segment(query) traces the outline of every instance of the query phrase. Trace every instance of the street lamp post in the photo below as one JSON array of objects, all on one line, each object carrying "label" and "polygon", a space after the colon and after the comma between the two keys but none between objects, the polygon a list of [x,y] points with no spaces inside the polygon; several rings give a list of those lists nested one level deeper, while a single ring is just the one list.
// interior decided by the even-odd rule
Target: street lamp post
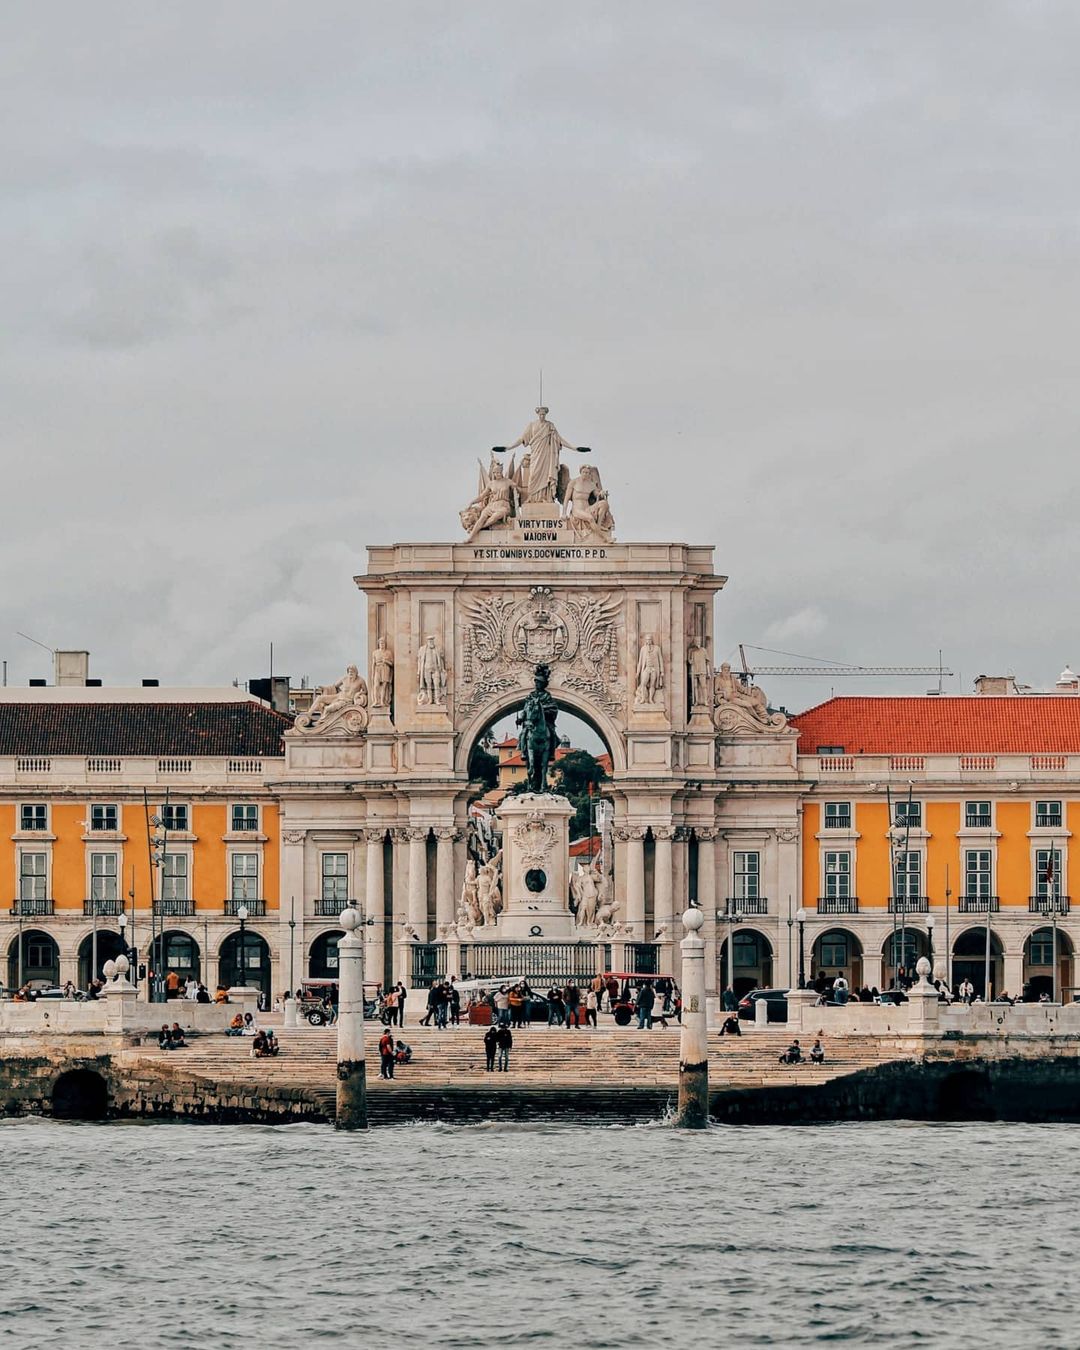
[{"label": "street lamp post", "polygon": [[296,993],[294,978],[295,936],[296,921],[295,916],[295,895],[290,897],[289,941],[289,990],[294,998]]},{"label": "street lamp post", "polygon": [[805,923],[807,915],[805,908],[801,908],[797,911],[799,962],[799,975],[798,986],[800,990],[806,989],[805,964],[805,948],[804,941]]},{"label": "street lamp post", "polygon": [[928,941],[928,957],[931,967],[930,978],[933,979],[935,954],[934,951],[934,936],[935,920],[932,915],[928,915],[926,922]]},{"label": "street lamp post", "polygon": [[728,931],[727,935],[726,986],[734,994],[734,984],[733,941],[734,925],[740,923],[743,918],[741,911],[732,908],[729,901],[726,910],[727,927]]},{"label": "street lamp post", "polygon": [[127,943],[127,935],[128,917],[126,913],[121,912],[118,918],[118,924],[120,932],[122,951],[128,963],[128,969],[134,968],[130,950]]},{"label": "street lamp post", "polygon": [[240,925],[238,987],[246,987],[245,950],[245,943],[246,923],[249,917],[249,911],[245,905],[241,905],[237,910],[236,914]]}]

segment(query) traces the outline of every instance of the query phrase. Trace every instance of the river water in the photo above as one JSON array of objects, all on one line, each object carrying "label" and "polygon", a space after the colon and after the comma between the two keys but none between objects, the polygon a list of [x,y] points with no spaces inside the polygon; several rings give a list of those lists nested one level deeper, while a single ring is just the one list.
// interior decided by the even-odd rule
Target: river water
[{"label": "river water", "polygon": [[154,1124],[75,1124],[36,1119],[0,1122],[0,1346],[300,1348],[333,1341],[364,1347],[550,1347],[898,1345],[903,1339],[941,1347],[1077,1347],[1076,1256],[1080,1244],[1080,1126],[879,1123],[814,1127],[720,1127],[699,1135],[658,1127],[402,1126],[349,1136],[321,1126],[230,1127]]}]

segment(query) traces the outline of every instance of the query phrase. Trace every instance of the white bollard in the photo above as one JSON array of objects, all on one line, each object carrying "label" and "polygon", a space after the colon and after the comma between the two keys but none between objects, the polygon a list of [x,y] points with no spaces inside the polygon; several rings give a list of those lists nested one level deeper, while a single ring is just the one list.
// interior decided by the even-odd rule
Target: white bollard
[{"label": "white bollard", "polygon": [[284,1002],[284,1026],[286,1029],[298,1027],[298,1003],[296,999],[290,995]]},{"label": "white bollard", "polygon": [[349,907],[340,916],[339,922],[345,933],[338,943],[339,975],[339,996],[337,1030],[337,1083],[335,1125],[341,1129],[367,1129],[367,1119],[363,984],[364,964],[364,947],[362,935],[355,931],[363,921],[357,908]]},{"label": "white bollard", "polygon": [[681,916],[686,935],[681,941],[683,1006],[680,1039],[679,1090],[677,1123],[681,1128],[703,1129],[709,1126],[708,1058],[704,964],[705,942],[698,934],[705,917],[702,909],[690,908]]},{"label": "white bollard", "polygon": [[768,1023],[768,999],[761,998],[755,1001],[754,1008],[754,1015],[755,1028],[761,1030],[767,1029]]}]

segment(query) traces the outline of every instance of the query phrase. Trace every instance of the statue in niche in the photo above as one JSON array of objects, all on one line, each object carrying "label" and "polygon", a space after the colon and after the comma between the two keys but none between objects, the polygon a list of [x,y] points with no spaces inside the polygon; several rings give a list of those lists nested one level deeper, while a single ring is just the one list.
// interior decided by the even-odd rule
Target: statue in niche
[{"label": "statue in niche", "polygon": [[540,406],[535,409],[536,419],[530,423],[520,437],[505,449],[510,450],[520,447],[527,448],[527,478],[523,470],[520,480],[523,490],[523,499],[526,503],[563,501],[569,476],[568,470],[560,462],[560,449],[577,450],[563,439],[555,426],[547,420],[548,407]]},{"label": "statue in niche", "polygon": [[570,882],[571,896],[574,902],[575,922],[578,927],[590,927],[595,923],[598,905],[598,895],[596,883],[596,875],[592,866],[585,868],[578,866],[571,875]]},{"label": "statue in niche", "polygon": [[646,634],[642,640],[637,667],[637,686],[635,696],[635,704],[639,706],[653,706],[662,704],[662,692],[664,685],[663,657],[660,647],[653,634]]},{"label": "statue in niche", "polygon": [[508,523],[514,514],[518,489],[515,477],[513,460],[511,460],[509,474],[505,474],[501,462],[493,458],[489,470],[485,472],[482,465],[480,471],[480,489],[477,496],[460,514],[461,522],[471,542],[481,530]]},{"label": "statue in niche", "polygon": [[477,874],[477,882],[478,904],[484,926],[493,926],[502,907],[500,876],[502,853],[501,848],[495,856],[480,868]]},{"label": "statue in niche", "polygon": [[520,740],[526,765],[529,788],[534,793],[542,794],[548,792],[547,775],[557,742],[555,728],[558,707],[547,690],[551,672],[546,664],[538,663],[534,670],[534,691],[527,699],[516,719],[517,724],[522,730]]},{"label": "statue in niche", "polygon": [[708,649],[708,637],[699,641],[696,637],[691,639],[687,654],[687,662],[690,685],[691,707],[708,709],[710,705],[711,666]]},{"label": "statue in niche", "polygon": [[349,730],[362,730],[367,723],[368,689],[356,666],[349,664],[343,677],[335,684],[320,687],[309,709],[296,719],[295,726],[302,730],[311,730],[316,723],[321,727],[326,726],[331,719],[338,720],[338,714],[355,713],[364,709],[360,717],[353,717]]},{"label": "statue in niche", "polygon": [[475,927],[484,922],[479,900],[478,876],[476,862],[471,858],[467,860],[458,914],[458,925]]},{"label": "statue in niche", "polygon": [[783,731],[788,724],[784,713],[770,712],[766,695],[760,687],[745,682],[732,671],[729,662],[723,662],[714,679],[715,712],[714,719],[718,730],[731,732],[744,730],[767,732]]},{"label": "statue in niche", "polygon": [[607,493],[602,488],[598,471],[594,465],[584,465],[577,477],[569,483],[564,504],[563,514],[578,535],[593,534],[605,541],[610,540],[614,524]]},{"label": "statue in niche", "polygon": [[390,708],[392,700],[393,678],[393,658],[388,646],[386,637],[381,635],[371,659],[371,682],[372,692],[371,705],[375,708]]},{"label": "statue in niche", "polygon": [[434,636],[429,635],[419,651],[417,660],[418,704],[442,706],[445,702],[446,690],[446,670],[445,657]]}]

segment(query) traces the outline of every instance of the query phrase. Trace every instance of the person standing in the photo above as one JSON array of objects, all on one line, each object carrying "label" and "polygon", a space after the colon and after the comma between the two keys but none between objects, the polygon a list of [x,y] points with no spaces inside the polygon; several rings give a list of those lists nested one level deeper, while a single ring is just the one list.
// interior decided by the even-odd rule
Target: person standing
[{"label": "person standing", "polygon": [[438,986],[434,981],[428,990],[426,1004],[426,1011],[424,1016],[420,1020],[419,1025],[424,1026],[429,1026],[436,1011],[438,996],[437,992]]},{"label": "person standing", "polygon": [[378,1045],[380,1056],[380,1078],[387,1079],[394,1079],[395,1047],[394,1038],[388,1026],[379,1041]]},{"label": "person standing", "polygon": [[579,1023],[580,989],[575,983],[571,982],[564,987],[563,998],[566,1009],[566,1019],[567,1025],[577,1028]]},{"label": "person standing", "polygon": [[407,995],[407,991],[404,985],[399,981],[396,987],[398,996],[397,1002],[398,1016],[398,1024],[401,1028],[405,1026],[405,1015]]},{"label": "person standing", "polygon": [[652,1014],[655,1001],[655,994],[650,984],[646,983],[638,990],[637,1003],[638,1029],[652,1029]]},{"label": "person standing", "polygon": [[385,1019],[387,1027],[396,1025],[398,1011],[398,997],[396,985],[387,992],[384,1001],[384,1007]]},{"label": "person standing", "polygon": [[597,1026],[598,996],[595,988],[591,988],[586,992],[585,1005],[585,1016],[586,1024],[595,1028]]},{"label": "person standing", "polygon": [[449,986],[449,1006],[450,1020],[451,1024],[456,1026],[460,1024],[461,1004],[461,997],[456,985],[455,978],[451,975]]},{"label": "person standing", "polygon": [[508,1071],[510,1051],[513,1044],[513,1038],[511,1028],[506,1024],[501,1024],[498,1029],[496,1035],[496,1041],[498,1053],[498,1071]]},{"label": "person standing", "polygon": [[498,1036],[498,1030],[494,1025],[490,1025],[486,1031],[483,1038],[486,1060],[486,1071],[494,1071]]},{"label": "person standing", "polygon": [[509,994],[504,984],[496,993],[494,999],[495,1009],[499,1025],[509,1025],[510,1017],[510,1005]]},{"label": "person standing", "polygon": [[724,990],[722,998],[722,1007],[724,1012],[737,1012],[737,999],[731,986],[727,986]]}]

